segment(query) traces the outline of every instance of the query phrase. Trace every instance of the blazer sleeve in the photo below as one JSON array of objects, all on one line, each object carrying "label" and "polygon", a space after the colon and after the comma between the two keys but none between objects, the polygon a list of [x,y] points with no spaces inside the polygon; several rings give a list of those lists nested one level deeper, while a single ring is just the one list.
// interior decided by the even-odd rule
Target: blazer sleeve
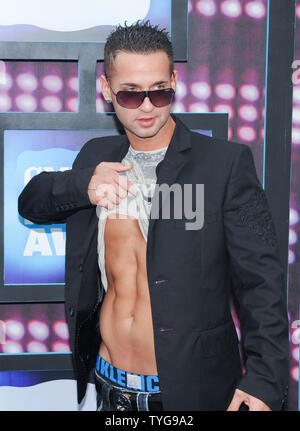
[{"label": "blazer sleeve", "polygon": [[288,387],[289,371],[289,339],[288,320],[286,302],[286,287],[284,281],[284,271],[280,257],[276,232],[266,195],[257,176],[252,152],[246,144],[239,144],[239,150],[233,160],[224,201],[224,225],[227,249],[229,257],[233,288],[238,303],[243,345],[246,354],[245,373],[236,387],[262,400],[273,410],[281,410],[286,399]]},{"label": "blazer sleeve", "polygon": [[81,151],[74,161],[71,169],[62,172],[58,171],[52,172],[42,172],[34,176],[27,184],[19,196],[18,201],[18,211],[21,216],[37,224],[65,223],[68,217],[78,210],[84,208],[92,207],[88,194],[88,185],[96,166],[88,167],[79,167],[79,163],[81,156]]}]

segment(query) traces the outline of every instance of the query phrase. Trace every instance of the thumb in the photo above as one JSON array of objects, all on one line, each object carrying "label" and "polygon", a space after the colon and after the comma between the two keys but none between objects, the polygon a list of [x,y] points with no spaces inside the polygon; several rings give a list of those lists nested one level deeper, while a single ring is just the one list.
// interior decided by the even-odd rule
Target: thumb
[{"label": "thumb", "polygon": [[238,411],[241,405],[244,400],[243,399],[240,395],[235,392],[235,393],[231,402],[228,408],[227,407],[227,411]]},{"label": "thumb", "polygon": [[118,171],[123,171],[128,170],[132,168],[132,165],[125,165],[120,162],[116,162],[115,165],[116,166],[112,169],[114,169]]}]

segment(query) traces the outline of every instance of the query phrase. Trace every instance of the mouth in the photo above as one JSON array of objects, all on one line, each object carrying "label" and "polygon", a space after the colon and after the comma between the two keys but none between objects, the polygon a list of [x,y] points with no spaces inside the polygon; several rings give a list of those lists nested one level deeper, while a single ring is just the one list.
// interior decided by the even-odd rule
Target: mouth
[{"label": "mouth", "polygon": [[138,121],[141,125],[145,127],[149,127],[153,125],[155,121],[155,118],[154,117],[144,118],[138,119]]}]

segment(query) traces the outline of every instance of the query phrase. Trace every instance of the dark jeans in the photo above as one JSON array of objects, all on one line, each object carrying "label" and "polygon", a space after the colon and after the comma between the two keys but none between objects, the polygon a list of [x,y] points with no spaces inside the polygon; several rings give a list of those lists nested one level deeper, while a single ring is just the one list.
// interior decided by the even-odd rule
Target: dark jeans
[{"label": "dark jeans", "polygon": [[161,400],[161,392],[144,392],[121,387],[112,384],[111,381],[100,375],[99,375],[95,369],[95,385],[97,393],[97,411],[163,411],[163,408]]},{"label": "dark jeans", "polygon": [[159,377],[155,375],[134,374],[118,368],[107,362],[98,354],[94,375],[95,385],[97,393],[97,411],[163,411],[160,386],[159,381]]}]

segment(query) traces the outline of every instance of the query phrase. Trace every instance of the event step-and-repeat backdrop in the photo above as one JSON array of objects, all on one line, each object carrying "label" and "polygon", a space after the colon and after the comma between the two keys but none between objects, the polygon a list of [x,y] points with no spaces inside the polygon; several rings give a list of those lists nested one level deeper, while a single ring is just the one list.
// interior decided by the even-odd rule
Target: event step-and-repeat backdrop
[{"label": "event step-and-repeat backdrop", "polygon": [[[77,407],[76,386],[72,366],[64,306],[65,260],[65,224],[37,225],[19,216],[17,209],[18,196],[26,183],[35,175],[43,171],[63,171],[71,168],[72,163],[84,143],[95,137],[120,133],[114,121],[113,106],[106,103],[101,93],[100,76],[103,72],[103,49],[106,38],[116,25],[150,19],[151,23],[166,28],[174,45],[175,67],[179,73],[176,95],[172,108],[192,130],[246,144],[252,149],[259,179],[264,185],[264,175],[267,32],[268,0],[118,0],[91,2],[52,1],[47,3],[36,0],[11,0],[1,9],[0,22],[0,139],[2,171],[0,179],[0,198],[2,213],[0,217],[1,276],[0,287],[0,410],[96,410],[96,399],[92,376],[85,400]],[[291,385],[289,405],[290,410],[298,410],[298,363],[299,359],[298,308],[299,259],[300,209],[299,176],[300,152],[300,88],[296,82],[294,91],[293,144],[293,173],[291,187],[289,267],[289,315],[291,323]],[[300,5],[297,5],[297,33],[300,27]],[[238,317],[232,309],[238,335],[240,337]],[[300,46],[296,50],[300,59]]]}]

